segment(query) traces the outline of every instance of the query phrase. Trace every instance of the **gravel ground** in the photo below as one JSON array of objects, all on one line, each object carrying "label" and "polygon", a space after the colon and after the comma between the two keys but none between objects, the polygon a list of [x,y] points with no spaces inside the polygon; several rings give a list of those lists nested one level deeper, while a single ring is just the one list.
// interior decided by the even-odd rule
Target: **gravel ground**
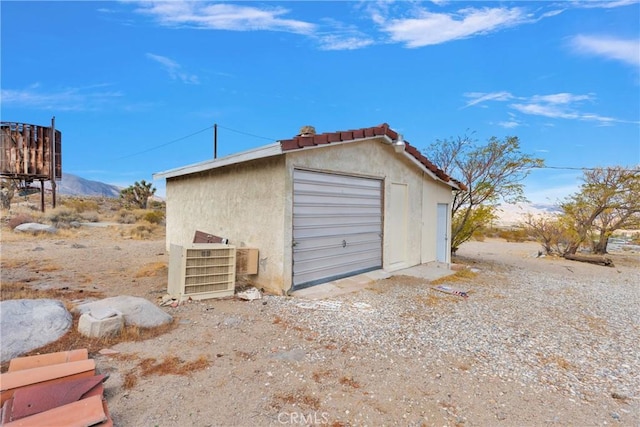
[{"label": "gravel ground", "polygon": [[[615,268],[548,258],[537,258],[537,244],[490,241],[463,244],[455,261],[478,270],[475,276],[443,283],[468,292],[468,299],[439,292],[426,280],[401,275],[374,282],[363,290],[317,301],[271,295],[251,302],[234,299],[210,300],[162,308],[175,318],[177,328],[152,340],[115,344],[116,355],[92,354],[102,372],[111,375],[105,385],[109,409],[117,426],[250,426],[275,425],[388,426],[443,426],[640,425],[640,253],[613,254]],[[166,291],[166,270],[148,267],[167,263],[163,240],[149,241],[123,240],[119,233],[107,230],[96,230],[66,237],[15,238],[3,235],[3,282],[24,282],[33,287],[63,287],[100,290],[108,296],[137,295],[154,301]],[[185,374],[143,373],[141,362],[151,358],[159,361],[172,355],[187,363],[202,357],[209,361],[208,367]],[[136,377],[135,385],[126,387],[126,379]]]}]

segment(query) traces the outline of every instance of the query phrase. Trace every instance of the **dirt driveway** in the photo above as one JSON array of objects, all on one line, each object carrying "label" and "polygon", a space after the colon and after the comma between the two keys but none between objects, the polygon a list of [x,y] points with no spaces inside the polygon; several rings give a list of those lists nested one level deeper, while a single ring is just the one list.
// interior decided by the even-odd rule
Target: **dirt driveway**
[{"label": "dirt driveway", "polygon": [[[395,425],[535,426],[546,425],[640,425],[640,358],[636,343],[640,342],[640,257],[637,253],[614,255],[615,269],[536,256],[536,243],[471,242],[460,247],[457,262],[477,268],[477,274],[453,278],[443,284],[468,291],[468,299],[437,292],[429,282],[401,276],[375,282],[364,290],[317,302],[273,295],[251,302],[234,299],[201,301],[163,308],[175,318],[177,326],[167,334],[143,342],[124,342],[111,347],[119,353],[109,356],[93,354],[100,370],[111,375],[105,385],[110,413],[118,426]],[[162,238],[146,241],[127,239],[114,227],[85,229],[59,236],[29,237],[2,234],[2,283],[23,283],[31,288],[66,288],[99,291],[107,296],[133,295],[155,300],[166,292],[168,259]]]}]

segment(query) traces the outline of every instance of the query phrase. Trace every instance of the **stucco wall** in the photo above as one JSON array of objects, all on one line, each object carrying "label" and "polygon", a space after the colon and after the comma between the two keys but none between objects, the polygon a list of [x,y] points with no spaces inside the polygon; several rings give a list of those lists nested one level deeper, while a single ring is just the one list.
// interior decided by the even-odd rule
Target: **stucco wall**
[{"label": "stucco wall", "polygon": [[167,179],[167,251],[170,244],[186,245],[192,242],[196,230],[202,231],[229,239],[232,245],[258,247],[260,263],[258,276],[252,276],[256,285],[277,292],[283,288],[283,252],[285,233],[285,177],[284,158],[280,156],[257,160],[181,177]]},{"label": "stucco wall", "polygon": [[[310,149],[288,153],[286,162],[288,178],[286,191],[285,214],[287,218],[291,218],[292,200],[292,176],[294,168],[300,168],[373,177],[383,179],[384,187],[384,214],[383,268],[392,270],[420,264],[425,257],[422,253],[423,191],[428,191],[431,195],[427,209],[433,209],[435,222],[436,200],[440,200],[444,203],[451,203],[451,192],[449,187],[427,177],[426,183],[423,177],[423,172],[402,154],[396,153],[391,145],[380,142],[363,141]],[[395,238],[392,223],[388,216],[393,202],[389,196],[392,184],[406,184],[408,188],[405,261],[392,263],[392,249],[391,239]],[[290,268],[287,272],[289,282],[291,274],[290,270],[292,254],[290,246],[285,247],[284,260],[285,269]],[[292,230],[289,225],[285,230],[285,243],[290,242]],[[435,260],[435,240],[431,257]],[[433,224],[433,239],[435,239],[435,224]]]},{"label": "stucco wall", "polygon": [[[436,235],[437,203],[451,203],[451,188],[433,179],[422,171],[402,153],[396,153],[391,145],[381,139],[339,144],[288,152],[283,155],[220,168],[205,172],[167,179],[167,249],[171,243],[182,245],[192,243],[194,232],[198,230],[228,238],[232,244],[258,247],[260,251],[259,275],[250,277],[257,286],[276,292],[290,289],[292,282],[292,243],[293,169],[297,168],[377,178],[383,181],[383,233],[383,269],[394,270],[436,260]],[[399,203],[390,197],[391,187],[396,184],[406,185],[406,224],[402,224],[404,237],[403,260],[398,257],[398,222],[390,217],[392,203]]]}]

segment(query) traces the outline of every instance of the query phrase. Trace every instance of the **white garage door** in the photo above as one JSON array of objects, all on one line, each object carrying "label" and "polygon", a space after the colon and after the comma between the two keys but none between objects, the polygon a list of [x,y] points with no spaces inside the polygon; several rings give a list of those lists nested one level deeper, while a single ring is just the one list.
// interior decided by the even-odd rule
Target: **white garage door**
[{"label": "white garage door", "polygon": [[293,190],[293,288],[297,289],[380,268],[382,264],[382,180],[316,172],[295,169],[294,173]]}]

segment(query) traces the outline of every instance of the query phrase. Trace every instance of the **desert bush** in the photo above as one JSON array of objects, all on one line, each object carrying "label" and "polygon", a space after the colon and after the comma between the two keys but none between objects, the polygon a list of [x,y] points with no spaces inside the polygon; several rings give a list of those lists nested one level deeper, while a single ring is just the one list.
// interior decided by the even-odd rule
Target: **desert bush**
[{"label": "desert bush", "polygon": [[478,229],[473,232],[472,237],[473,240],[482,242],[485,241],[486,237],[486,234],[487,230],[483,229]]},{"label": "desert bush", "polygon": [[525,229],[519,228],[513,229],[503,229],[498,232],[498,237],[502,238],[508,242],[525,242],[528,238],[528,233]]},{"label": "desert bush", "polygon": [[117,218],[117,222],[121,223],[122,224],[133,224],[137,222],[139,218],[138,217],[133,211],[125,209],[121,209],[118,213]]},{"label": "desert bush", "polygon": [[89,211],[98,211],[99,205],[96,200],[91,200],[79,198],[66,198],[61,201],[61,205],[73,210],[78,213]]},{"label": "desert bush", "polygon": [[79,213],[72,209],[65,207],[57,207],[49,212],[46,216],[46,218],[54,227],[59,228],[67,228],[71,227],[71,223],[75,221],[82,221],[82,218]]},{"label": "desert bush", "polygon": [[143,222],[130,229],[121,231],[121,235],[124,237],[129,237],[136,240],[145,240],[153,237],[154,233],[158,229],[158,225],[147,222]]},{"label": "desert bush", "polygon": [[27,223],[36,222],[34,218],[31,215],[23,213],[20,213],[10,218],[7,224],[11,230],[18,226],[22,224]]},{"label": "desert bush", "polygon": [[153,224],[161,224],[164,220],[165,215],[163,211],[160,211],[154,210],[152,211],[145,212],[145,213],[142,217],[143,220]]},{"label": "desert bush", "polygon": [[80,214],[82,218],[86,221],[91,222],[99,222],[100,220],[100,216],[98,212],[96,211],[89,211],[87,212],[83,212]]}]

